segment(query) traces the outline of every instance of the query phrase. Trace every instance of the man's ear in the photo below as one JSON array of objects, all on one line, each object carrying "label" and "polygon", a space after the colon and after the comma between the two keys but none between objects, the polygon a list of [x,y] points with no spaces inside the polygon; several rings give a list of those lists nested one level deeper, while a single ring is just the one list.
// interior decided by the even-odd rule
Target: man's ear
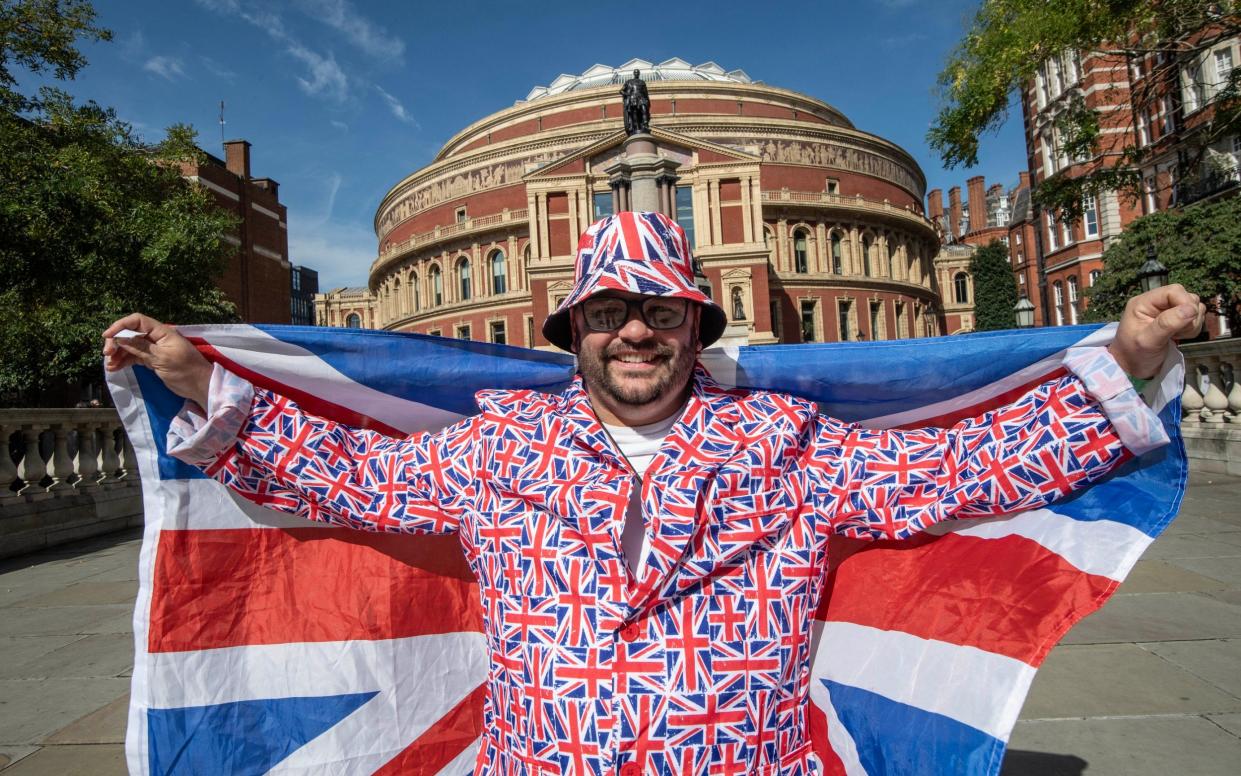
[{"label": "man's ear", "polygon": [[575,309],[570,309],[570,316],[571,338],[570,348],[570,352],[576,355],[578,353],[579,335],[579,328],[577,318],[577,314]]}]

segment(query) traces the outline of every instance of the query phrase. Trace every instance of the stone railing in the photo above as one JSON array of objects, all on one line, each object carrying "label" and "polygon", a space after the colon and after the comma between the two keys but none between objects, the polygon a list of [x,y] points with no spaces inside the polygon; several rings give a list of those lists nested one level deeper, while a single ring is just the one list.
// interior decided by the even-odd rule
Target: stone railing
[{"label": "stone railing", "polygon": [[138,473],[133,451],[114,409],[0,409],[0,558],[142,523],[141,498]]},{"label": "stone railing", "polygon": [[1182,399],[1182,431],[1192,466],[1203,471],[1241,475],[1241,386],[1237,379],[1241,374],[1241,338],[1227,338],[1208,342],[1185,344],[1180,347],[1186,366],[1186,381]]},{"label": "stone railing", "polygon": [[934,231],[934,225],[918,211],[908,206],[902,207],[892,204],[887,200],[872,200],[859,195],[853,196],[811,191],[794,191],[787,189],[762,191],[761,198],[764,203],[791,203],[850,210],[856,212],[887,215],[906,220],[926,229]]},{"label": "stone railing", "polygon": [[386,245],[371,267],[372,274],[386,261],[420,247],[453,237],[457,237],[494,228],[501,225],[527,221],[528,209],[524,208],[513,210],[505,210],[500,213],[472,218],[468,218],[459,222],[437,227],[430,231],[414,235],[403,241],[390,243]]}]

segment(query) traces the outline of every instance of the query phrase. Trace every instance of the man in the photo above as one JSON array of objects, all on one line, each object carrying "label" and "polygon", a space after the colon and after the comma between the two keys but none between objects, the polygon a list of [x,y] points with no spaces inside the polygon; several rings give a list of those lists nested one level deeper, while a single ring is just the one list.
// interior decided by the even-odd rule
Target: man
[{"label": "man", "polygon": [[[307,416],[292,403],[210,365],[172,328],[135,314],[113,324],[104,337],[132,328],[146,337],[106,343],[109,370],[140,362],[154,369],[171,389],[191,400],[168,448],[248,498],[301,515],[367,530],[456,533],[481,587],[485,639],[491,657],[478,773],[721,773],[806,774],[819,772],[806,735],[810,622],[822,585],[830,537],[903,537],[947,518],[978,517],[1037,507],[1065,493],[1057,483],[994,478],[995,461],[1014,467],[1050,455],[1090,480],[1167,439],[1118,366],[1136,379],[1155,374],[1173,337],[1197,331],[1204,308],[1179,286],[1161,289],[1131,301],[1111,350],[1073,353],[1069,374],[1041,385],[1000,411],[942,430],[870,431],[826,418],[809,402],[780,394],[721,390],[696,362],[699,351],[719,338],[726,322],[722,310],[694,286],[690,250],[683,231],[660,213],[621,213],[591,225],[579,244],[573,291],[543,325],[548,341],[578,354],[580,376],[569,389],[555,396],[528,391],[484,391],[477,396],[482,413],[439,432],[398,440]],[[890,459],[899,453],[911,463],[899,478],[889,477]]]},{"label": "man", "polygon": [[632,78],[625,82],[620,93],[623,101],[625,130],[627,135],[631,135],[648,131],[650,114],[650,101],[647,86],[640,76],[640,70],[634,69]]}]

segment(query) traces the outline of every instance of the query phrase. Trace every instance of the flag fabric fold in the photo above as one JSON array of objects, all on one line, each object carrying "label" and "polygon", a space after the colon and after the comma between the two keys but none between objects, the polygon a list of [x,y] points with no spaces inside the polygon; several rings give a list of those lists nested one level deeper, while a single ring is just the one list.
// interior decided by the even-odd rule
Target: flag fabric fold
[{"label": "flag fabric fold", "polygon": [[[313,523],[249,504],[166,453],[166,431],[183,402],[141,367],[109,375],[112,392],[139,460],[147,515],[135,621],[136,653],[126,749],[131,773],[469,774],[477,751],[486,665],[477,590],[454,537],[359,533]],[[1188,469],[1178,429],[1181,366],[1170,361],[1144,391],[1173,443],[1137,457],[1097,485],[1043,509],[988,520],[960,521],[901,543],[835,539],[828,583],[816,614],[811,683],[810,735],[826,774],[995,774],[1035,670],[1068,627],[1101,606],[1178,510]],[[569,355],[418,335],[303,327],[241,325],[181,328],[205,355],[252,382],[287,395],[311,413],[396,436],[443,427],[478,410],[472,396],[483,388],[561,389],[576,369]],[[701,360],[722,385],[788,392],[817,401],[829,415],[877,428],[936,426],[983,413],[1062,369],[1072,348],[1106,346],[1115,328],[1082,326],[923,340],[710,349]]]}]

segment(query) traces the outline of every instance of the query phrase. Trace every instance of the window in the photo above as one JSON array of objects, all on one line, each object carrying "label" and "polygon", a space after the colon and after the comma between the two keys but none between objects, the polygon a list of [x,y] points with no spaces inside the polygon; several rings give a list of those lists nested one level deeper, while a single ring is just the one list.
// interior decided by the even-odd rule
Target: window
[{"label": "window", "polygon": [[1156,192],[1154,178],[1148,177],[1143,180],[1143,188],[1145,196],[1146,212],[1151,213],[1156,212],[1158,203],[1156,196]]},{"label": "window", "polygon": [[1227,83],[1231,75],[1233,68],[1233,61],[1231,49],[1227,48],[1223,48],[1215,51],[1213,57],[1215,72],[1215,92],[1221,91]]},{"label": "window", "polygon": [[455,214],[455,219],[456,223],[464,223],[467,219],[467,211],[466,207],[461,207],[456,209]]},{"label": "window", "polygon": [[1064,325],[1063,305],[1064,301],[1063,286],[1062,281],[1056,281],[1053,285],[1053,293],[1055,320],[1055,325],[1060,326]]},{"label": "window", "polygon": [[593,220],[596,221],[614,214],[613,205],[613,196],[611,192],[597,192],[592,195],[592,204]]},{"label": "window", "polygon": [[1161,114],[1162,118],[1161,125],[1161,135],[1167,135],[1175,132],[1175,120],[1173,103],[1171,96],[1163,96],[1161,103]]},{"label": "window", "polygon": [[777,340],[783,340],[783,330],[780,304],[778,300],[772,300],[770,303],[770,313],[772,329],[773,334]]},{"label": "window", "polygon": [[455,335],[457,339],[467,340],[471,339],[471,327],[468,323],[456,326]]},{"label": "window", "polygon": [[1095,196],[1088,196],[1083,201],[1083,224],[1086,238],[1097,238],[1099,235],[1099,229],[1097,207],[1097,202]]},{"label": "window", "polygon": [[800,274],[804,274],[808,272],[807,240],[807,236],[804,231],[798,230],[794,232],[793,245],[794,271]]},{"label": "window", "polygon": [[525,324],[526,344],[527,347],[531,348],[535,347],[535,338],[534,321],[532,315],[526,315],[524,320]]},{"label": "window", "polygon": [[877,341],[884,338],[883,333],[882,306],[882,302],[876,301],[870,302],[870,335],[871,339]]},{"label": "window", "polygon": [[507,291],[506,274],[506,258],[504,252],[500,250],[496,250],[491,255],[490,261],[491,265],[492,287],[493,294],[502,294]]},{"label": "window", "polygon": [[969,304],[969,285],[967,272],[958,272],[954,277],[954,299],[957,304]]},{"label": "window", "polygon": [[839,180],[829,178],[826,181],[826,192],[830,195],[839,195]]},{"label": "window", "polygon": [[1014,233],[1015,244],[1018,246],[1022,246],[1022,239],[1021,232],[1019,231]]},{"label": "window", "polygon": [[851,331],[850,322],[851,302],[846,300],[842,300],[838,302],[838,311],[839,341],[851,341]]},{"label": "window", "polygon": [[1206,99],[1204,77],[1201,62],[1195,62],[1183,70],[1183,98],[1186,110],[1190,112],[1196,111],[1204,105]]},{"label": "window", "polygon": [[734,286],[731,291],[731,296],[732,314],[733,320],[741,321],[746,319],[742,288]]},{"label": "window", "polygon": [[1068,221],[1060,220],[1058,222],[1061,240],[1062,244],[1067,245],[1073,241],[1073,237],[1069,222]]},{"label": "window", "polygon": [[1046,213],[1048,241],[1048,248],[1051,252],[1060,248],[1058,240],[1058,231],[1054,215],[1050,212]]},{"label": "window", "polygon": [[432,265],[430,271],[432,291],[432,304],[437,307],[443,303],[443,291],[441,270],[438,265]]},{"label": "window", "polygon": [[817,303],[813,300],[801,300],[800,305],[801,333],[803,342],[811,342],[816,341],[815,311]]},{"label": "window", "polygon": [[1094,286],[1098,280],[1102,273],[1102,270],[1096,269],[1090,271],[1088,278],[1088,286]]},{"label": "window", "polygon": [[833,233],[831,240],[831,249],[832,271],[836,274],[842,274],[842,239],[840,233]]},{"label": "window", "polygon": [[1144,108],[1139,112],[1138,119],[1138,145],[1142,147],[1150,144],[1150,117],[1148,109]]},{"label": "window", "polygon": [[489,325],[489,338],[492,343],[499,344],[507,344],[506,331],[506,323],[503,321],[492,321]]},{"label": "window", "polygon": [[888,246],[887,275],[890,278],[895,278],[896,257],[897,247],[894,242],[889,241]]},{"label": "window", "polygon": [[412,305],[412,309],[416,312],[420,310],[420,297],[419,278],[417,272],[412,272],[409,277],[409,283]]},{"label": "window", "polygon": [[430,336],[437,336],[437,337],[442,335],[442,330],[438,329],[429,329],[427,333]]},{"label": "window", "polygon": [[1068,287],[1069,307],[1070,324],[1075,325],[1078,323],[1078,278],[1075,276],[1070,276],[1067,280]]},{"label": "window", "polygon": [[356,313],[350,313],[346,319],[346,327],[353,329],[361,329],[361,317]]},{"label": "window", "polygon": [[906,308],[905,303],[901,302],[895,302],[895,338],[899,339],[905,337],[907,333]]},{"label": "window", "polygon": [[693,211],[692,186],[677,186],[676,191],[675,201],[676,211],[676,221],[685,231],[691,249],[696,246]]},{"label": "window", "polygon": [[469,260],[463,257],[458,261],[457,268],[459,282],[460,301],[466,301],[471,298],[470,272],[470,264]]},{"label": "window", "polygon": [[862,243],[863,261],[863,266],[864,274],[868,277],[872,275],[871,258],[872,238],[868,235],[863,237]]}]

